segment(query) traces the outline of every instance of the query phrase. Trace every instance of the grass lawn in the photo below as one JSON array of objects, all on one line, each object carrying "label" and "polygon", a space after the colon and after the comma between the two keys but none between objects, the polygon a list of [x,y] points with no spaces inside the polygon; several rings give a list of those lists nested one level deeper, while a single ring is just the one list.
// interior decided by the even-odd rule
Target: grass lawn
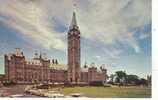
[{"label": "grass lawn", "polygon": [[130,98],[150,98],[151,96],[151,88],[141,87],[93,87],[88,86],[84,87],[65,87],[65,88],[61,90],[61,94],[62,93],[66,95],[68,95],[72,93],[81,93],[85,96],[90,97],[105,98],[104,97],[110,98],[114,97],[127,98],[125,97]]}]

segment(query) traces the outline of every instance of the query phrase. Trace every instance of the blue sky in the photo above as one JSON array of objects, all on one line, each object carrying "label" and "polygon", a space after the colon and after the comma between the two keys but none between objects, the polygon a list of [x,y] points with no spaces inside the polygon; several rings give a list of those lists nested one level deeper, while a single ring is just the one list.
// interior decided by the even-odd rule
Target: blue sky
[{"label": "blue sky", "polygon": [[[49,58],[58,58],[60,63],[67,64],[67,33],[71,20],[73,10],[76,12],[77,22],[81,32],[81,63],[82,65],[86,62],[90,65],[93,61],[99,69],[99,65],[105,64],[109,74],[113,73],[117,70],[124,70],[128,73],[132,74],[136,74],[142,77],[146,77],[147,74],[151,74],[151,0],[118,0],[120,1],[113,0],[0,0],[0,58],[2,59],[4,54],[7,53],[14,52],[14,48],[20,47],[29,60],[33,55],[34,51],[38,50],[46,53]],[[0,60],[0,73],[4,73],[3,72],[2,60]],[[76,7],[72,6],[76,3]]]}]

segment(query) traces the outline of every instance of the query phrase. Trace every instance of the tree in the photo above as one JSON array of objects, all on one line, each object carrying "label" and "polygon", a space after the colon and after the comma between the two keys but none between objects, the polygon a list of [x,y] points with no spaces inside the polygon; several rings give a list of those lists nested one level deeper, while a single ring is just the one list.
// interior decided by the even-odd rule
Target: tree
[{"label": "tree", "polygon": [[136,75],[127,75],[127,83],[132,84],[138,85],[139,83],[139,77]]},{"label": "tree", "polygon": [[121,78],[126,77],[126,73],[123,71],[117,71],[115,72],[118,77]]},{"label": "tree", "polygon": [[114,80],[115,75],[113,74],[112,74],[108,77],[110,78],[110,82],[113,82]]},{"label": "tree", "polygon": [[153,76],[149,75],[147,77],[147,84],[149,88],[151,85],[151,79],[152,81],[151,77]]},{"label": "tree", "polygon": [[141,77],[139,84],[142,85],[146,85],[147,86],[148,85],[148,81],[146,79],[142,78]]},{"label": "tree", "polygon": [[116,71],[115,73],[117,77],[118,78],[116,78],[118,83],[125,84],[126,82],[126,76],[127,76],[125,72],[123,71]]}]

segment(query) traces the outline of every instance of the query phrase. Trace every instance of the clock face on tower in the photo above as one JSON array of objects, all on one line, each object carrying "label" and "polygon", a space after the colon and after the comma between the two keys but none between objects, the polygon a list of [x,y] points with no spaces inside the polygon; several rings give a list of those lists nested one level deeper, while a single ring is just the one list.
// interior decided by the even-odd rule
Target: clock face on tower
[{"label": "clock face on tower", "polygon": [[73,35],[73,31],[69,33],[71,34],[69,35]]},{"label": "clock face on tower", "polygon": [[76,29],[78,29],[78,26],[73,27]]},{"label": "clock face on tower", "polygon": [[78,32],[74,32],[76,36],[78,33]]}]

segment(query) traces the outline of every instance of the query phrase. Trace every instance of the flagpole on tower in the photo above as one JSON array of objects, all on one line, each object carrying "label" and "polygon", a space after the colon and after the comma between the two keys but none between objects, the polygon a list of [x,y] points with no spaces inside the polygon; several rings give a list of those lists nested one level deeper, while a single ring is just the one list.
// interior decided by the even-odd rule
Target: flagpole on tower
[{"label": "flagpole on tower", "polygon": [[73,3],[73,12],[75,12],[77,5],[76,3]]}]

